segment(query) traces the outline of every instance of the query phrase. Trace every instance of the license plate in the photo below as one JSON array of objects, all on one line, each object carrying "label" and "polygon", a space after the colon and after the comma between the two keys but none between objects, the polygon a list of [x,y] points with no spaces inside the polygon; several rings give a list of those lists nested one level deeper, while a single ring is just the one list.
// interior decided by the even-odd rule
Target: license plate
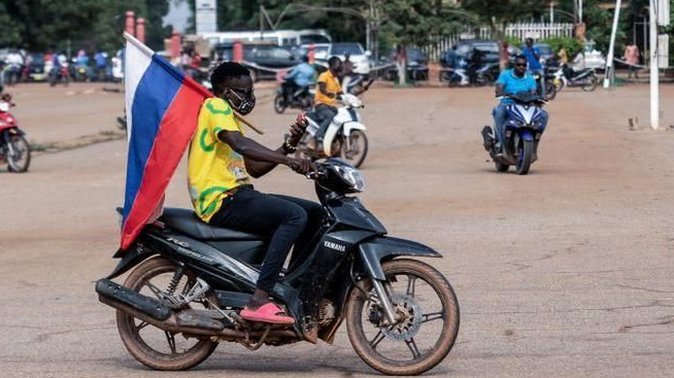
[{"label": "license plate", "polygon": [[30,75],[32,76],[33,80],[37,80],[37,81],[46,79],[44,74],[32,74],[34,75]]}]

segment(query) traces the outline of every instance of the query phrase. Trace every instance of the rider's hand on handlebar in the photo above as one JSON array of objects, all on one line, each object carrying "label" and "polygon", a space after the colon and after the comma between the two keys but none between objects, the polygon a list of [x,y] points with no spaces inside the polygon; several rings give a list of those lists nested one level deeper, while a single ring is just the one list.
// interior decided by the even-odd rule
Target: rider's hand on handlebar
[{"label": "rider's hand on handlebar", "polygon": [[314,170],[312,162],[310,159],[303,159],[289,158],[288,165],[292,170],[300,174],[305,175]]}]

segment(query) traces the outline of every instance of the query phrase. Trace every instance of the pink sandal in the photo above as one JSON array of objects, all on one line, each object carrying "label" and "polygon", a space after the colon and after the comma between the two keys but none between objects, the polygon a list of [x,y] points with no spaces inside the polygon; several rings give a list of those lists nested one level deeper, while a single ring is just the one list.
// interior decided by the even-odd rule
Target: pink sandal
[{"label": "pink sandal", "polygon": [[251,321],[275,324],[288,325],[294,324],[295,320],[293,317],[287,316],[285,312],[277,305],[271,302],[270,302],[253,311],[246,306],[240,313],[240,316],[244,319]]}]

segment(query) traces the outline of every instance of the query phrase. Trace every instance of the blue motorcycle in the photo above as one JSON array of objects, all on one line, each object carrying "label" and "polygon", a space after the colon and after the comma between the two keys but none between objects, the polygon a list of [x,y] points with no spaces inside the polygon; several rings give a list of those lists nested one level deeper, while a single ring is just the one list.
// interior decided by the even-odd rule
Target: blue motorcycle
[{"label": "blue motorcycle", "polygon": [[542,106],[546,101],[537,93],[524,92],[506,96],[514,101],[507,106],[507,120],[505,125],[503,153],[499,155],[495,148],[496,139],[491,126],[485,126],[482,131],[485,148],[494,162],[497,171],[506,172],[512,164],[516,167],[517,174],[524,175],[528,173],[531,164],[537,160],[537,151],[539,142],[545,128]]}]

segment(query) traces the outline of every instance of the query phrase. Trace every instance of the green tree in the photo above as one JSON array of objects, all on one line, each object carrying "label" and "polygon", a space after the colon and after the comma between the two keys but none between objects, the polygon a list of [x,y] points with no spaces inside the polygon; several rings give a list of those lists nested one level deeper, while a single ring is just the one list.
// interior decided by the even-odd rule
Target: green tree
[{"label": "green tree", "polygon": [[5,4],[0,1],[0,46],[14,45],[17,46],[21,43],[22,39],[21,34],[22,26],[14,19],[10,15]]},{"label": "green tree", "polygon": [[124,28],[126,10],[133,10],[137,16],[146,18],[146,41],[152,48],[163,49],[163,38],[167,35],[162,23],[162,18],[169,10],[169,0],[74,0],[64,1],[42,0],[0,0],[0,44],[13,44],[31,51],[43,51],[48,48],[64,50],[68,47],[75,49],[84,48],[90,51],[97,47],[110,51],[122,47],[123,39],[121,34]]},{"label": "green tree", "polygon": [[510,23],[527,20],[538,17],[546,11],[547,0],[534,0],[530,1],[520,0],[497,0],[493,1],[471,0],[461,1],[461,8],[474,14],[482,24],[489,26],[492,32],[492,37],[499,40],[503,40],[506,26]]}]

